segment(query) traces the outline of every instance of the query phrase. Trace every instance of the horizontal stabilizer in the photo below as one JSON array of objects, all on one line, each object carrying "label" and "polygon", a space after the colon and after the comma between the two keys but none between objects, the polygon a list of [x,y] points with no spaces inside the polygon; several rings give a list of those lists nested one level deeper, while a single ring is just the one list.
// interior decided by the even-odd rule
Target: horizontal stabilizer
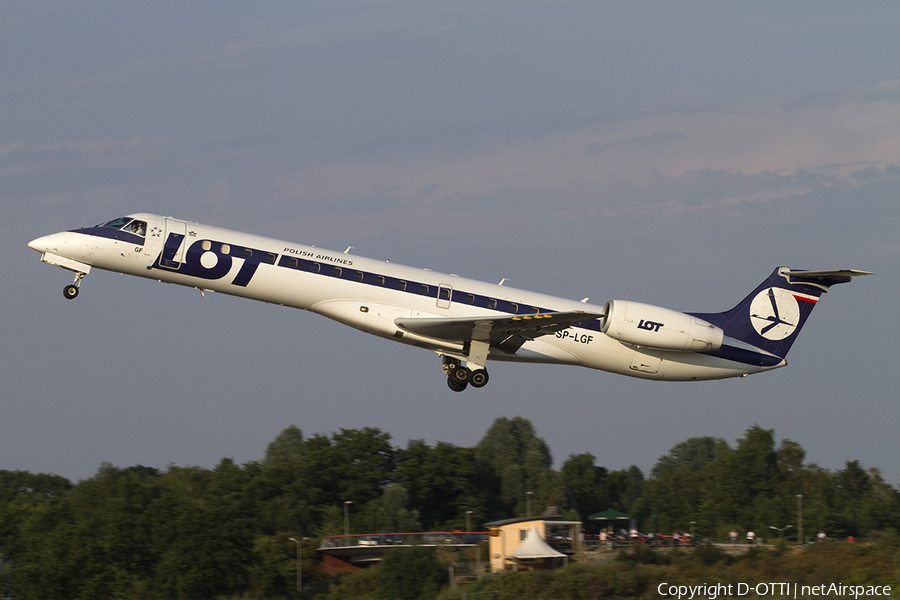
[{"label": "horizontal stabilizer", "polygon": [[789,272],[791,276],[797,276],[805,278],[843,277],[850,277],[874,274],[871,272],[859,270],[845,269],[847,270],[814,271],[790,270]]},{"label": "horizontal stabilizer", "polygon": [[794,270],[787,268],[783,268],[779,270],[779,274],[787,279],[788,283],[797,284],[807,283],[823,287],[826,291],[829,286],[841,283],[846,283],[850,281],[852,277],[874,274],[866,271],[848,269],[836,270]]}]

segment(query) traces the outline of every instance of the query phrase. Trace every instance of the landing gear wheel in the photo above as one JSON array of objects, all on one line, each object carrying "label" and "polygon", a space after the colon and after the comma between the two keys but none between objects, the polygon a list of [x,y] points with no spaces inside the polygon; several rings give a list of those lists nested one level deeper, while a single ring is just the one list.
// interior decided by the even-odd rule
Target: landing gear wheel
[{"label": "landing gear wheel", "polygon": [[447,378],[448,386],[455,392],[461,392],[465,390],[468,384],[469,383],[465,382],[465,381],[461,383],[454,379],[452,375]]},{"label": "landing gear wheel", "polygon": [[488,383],[489,379],[488,372],[484,369],[478,369],[470,374],[469,381],[473,388],[479,388],[483,387]]},{"label": "landing gear wheel", "polygon": [[452,370],[449,375],[449,379],[459,384],[463,385],[463,387],[468,384],[470,377],[470,371],[465,367],[459,366]]},{"label": "landing gear wheel", "polygon": [[77,297],[79,293],[79,287],[73,284],[64,287],[63,294],[66,299],[73,299]]}]

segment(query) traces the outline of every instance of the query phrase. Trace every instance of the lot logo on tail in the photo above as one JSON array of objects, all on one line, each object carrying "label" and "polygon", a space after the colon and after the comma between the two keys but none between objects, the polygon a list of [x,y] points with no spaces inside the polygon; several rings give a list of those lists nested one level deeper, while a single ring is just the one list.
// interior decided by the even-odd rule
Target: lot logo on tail
[{"label": "lot logo on tail", "polygon": [[800,320],[800,308],[796,297],[791,291],[781,288],[773,287],[762,291],[753,299],[749,310],[752,324],[755,330],[764,338],[775,341],[784,339],[794,333]]}]

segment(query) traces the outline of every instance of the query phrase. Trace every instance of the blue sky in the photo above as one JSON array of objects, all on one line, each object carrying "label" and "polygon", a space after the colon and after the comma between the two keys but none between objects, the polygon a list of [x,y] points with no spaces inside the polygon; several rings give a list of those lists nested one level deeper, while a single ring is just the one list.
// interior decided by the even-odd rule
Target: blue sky
[{"label": "blue sky", "polygon": [[[650,467],[673,446],[691,436],[720,436],[732,443],[754,422],[804,446],[808,461],[835,470],[851,459],[881,470],[889,484],[900,485],[895,439],[900,417],[893,367],[900,350],[895,310],[900,252],[900,7],[895,3],[543,2],[152,2],[8,1],[0,15],[0,265],[4,277],[0,420],[0,467],[87,478],[105,461],[120,466],[213,465],[226,455],[242,462],[261,458],[267,443],[292,422],[308,434],[370,425],[389,431],[398,446],[416,438],[473,446],[497,416],[525,416],[549,444],[558,466],[570,453],[590,452],[607,468]],[[574,298],[638,300],[681,310],[709,312],[733,307],[776,267],[865,269],[878,274],[829,291],[794,346],[785,369],[740,380],[692,384],[646,382],[584,369],[495,364],[489,387],[456,395],[446,388],[438,357],[356,332],[311,314],[99,272],[89,274],[75,303],[61,298],[69,273],[41,264],[26,242],[41,235],[107,220],[134,211],[153,212],[328,248],[357,247],[356,253]]]}]

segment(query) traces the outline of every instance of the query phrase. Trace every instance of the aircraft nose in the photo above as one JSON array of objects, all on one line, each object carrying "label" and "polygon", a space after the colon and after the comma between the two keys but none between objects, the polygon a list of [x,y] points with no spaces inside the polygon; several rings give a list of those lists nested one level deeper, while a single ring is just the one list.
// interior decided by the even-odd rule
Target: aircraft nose
[{"label": "aircraft nose", "polygon": [[37,251],[42,253],[50,251],[58,253],[59,247],[61,244],[63,235],[58,233],[44,236],[35,239],[29,242],[28,246]]}]

